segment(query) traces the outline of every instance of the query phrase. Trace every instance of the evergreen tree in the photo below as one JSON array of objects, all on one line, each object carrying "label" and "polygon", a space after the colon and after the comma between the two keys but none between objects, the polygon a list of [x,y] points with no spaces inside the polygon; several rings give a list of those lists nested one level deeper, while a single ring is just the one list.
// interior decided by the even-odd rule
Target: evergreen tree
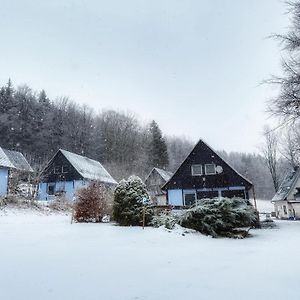
[{"label": "evergreen tree", "polygon": [[245,237],[248,232],[240,228],[245,227],[258,226],[258,220],[257,213],[252,205],[247,200],[238,198],[216,198],[214,199],[203,199],[198,203],[183,213],[180,218],[180,224],[184,227],[193,229],[207,235],[211,235],[213,237],[223,236],[232,237]]},{"label": "evergreen tree", "polygon": [[9,78],[7,85],[2,87],[0,91],[0,135],[1,145],[5,147],[14,148],[15,144],[15,127],[17,124],[16,119],[18,115],[18,108],[14,100],[14,92],[15,92],[10,79]]},{"label": "evergreen tree", "polygon": [[167,145],[165,140],[162,135],[162,133],[157,123],[153,120],[150,124],[149,128],[150,138],[149,136],[148,158],[148,163],[150,168],[155,167],[165,169],[168,167],[169,163],[168,153],[167,149]]},{"label": "evergreen tree", "polygon": [[116,222],[123,226],[141,226],[143,218],[143,209],[145,212],[145,225],[148,225],[152,219],[153,213],[152,208],[147,204],[143,204],[143,198],[150,198],[147,192],[144,184],[140,178],[136,176],[130,176],[127,181],[123,179],[118,185],[115,190],[114,194],[113,217]]}]

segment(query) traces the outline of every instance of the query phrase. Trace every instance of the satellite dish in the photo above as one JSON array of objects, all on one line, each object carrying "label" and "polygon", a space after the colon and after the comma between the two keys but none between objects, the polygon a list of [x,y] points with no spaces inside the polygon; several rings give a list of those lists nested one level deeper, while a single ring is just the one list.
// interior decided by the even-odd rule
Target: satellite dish
[{"label": "satellite dish", "polygon": [[218,166],[220,165],[216,166],[216,173],[220,174],[221,172],[222,174],[223,170],[222,166]]}]

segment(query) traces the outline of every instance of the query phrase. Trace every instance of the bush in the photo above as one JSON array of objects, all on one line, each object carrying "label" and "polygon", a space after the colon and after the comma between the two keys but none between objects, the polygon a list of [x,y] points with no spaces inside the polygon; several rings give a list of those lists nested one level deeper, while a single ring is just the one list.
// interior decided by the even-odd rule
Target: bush
[{"label": "bush", "polygon": [[170,212],[161,212],[160,214],[156,215],[154,215],[152,219],[151,224],[154,227],[158,227],[163,226],[167,228],[168,229],[174,229],[175,225],[177,224],[179,220],[178,216],[173,214]]},{"label": "bush", "polygon": [[217,198],[213,199],[204,199],[191,208],[184,212],[180,218],[180,224],[184,227],[196,230],[204,234],[213,236],[214,237],[222,236],[233,237],[242,237],[248,233],[247,229],[242,231],[241,227],[251,227],[257,225],[257,213],[251,204],[247,200],[236,198],[229,199],[229,198]]},{"label": "bush", "polygon": [[122,180],[118,185],[115,190],[114,194],[113,215],[114,220],[118,223],[123,226],[141,226],[143,217],[143,209],[145,212],[145,225],[149,225],[153,215],[153,210],[149,204],[143,204],[143,198],[150,199],[145,186],[141,179],[136,176],[131,176],[126,180]]},{"label": "bush", "polygon": [[49,203],[49,207],[51,210],[58,211],[71,211],[72,207],[73,207],[73,203],[65,198],[64,196],[59,196],[61,197],[55,197],[55,199]]},{"label": "bush", "polygon": [[73,219],[77,222],[101,222],[103,216],[107,214],[109,206],[109,201],[107,193],[105,187],[95,182],[92,182],[85,188],[80,189],[77,193],[76,201],[74,205],[74,210]]}]

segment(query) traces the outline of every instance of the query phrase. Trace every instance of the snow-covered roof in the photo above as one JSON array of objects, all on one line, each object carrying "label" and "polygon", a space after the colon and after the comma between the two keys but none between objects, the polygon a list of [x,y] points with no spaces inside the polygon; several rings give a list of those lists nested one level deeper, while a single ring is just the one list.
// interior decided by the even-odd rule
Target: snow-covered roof
[{"label": "snow-covered roof", "polygon": [[108,172],[101,164],[100,162],[91,159],[65,150],[60,149],[59,151],[63,154],[66,158],[82,177],[86,179],[101,181],[101,182],[106,183],[117,184],[117,183]]},{"label": "snow-covered roof", "polygon": [[272,201],[280,201],[285,199],[289,196],[290,192],[294,190],[294,188],[297,183],[298,179],[300,175],[300,168],[297,168],[287,173],[282,182],[277,192],[273,198]]},{"label": "snow-covered roof", "polygon": [[154,168],[166,182],[172,177],[173,173],[159,168]]},{"label": "snow-covered roof", "polygon": [[0,167],[12,168],[17,170],[29,172],[33,172],[33,170],[22,153],[15,151],[4,149],[0,147]]},{"label": "snow-covered roof", "polygon": [[173,173],[159,168],[154,167],[146,177],[145,180],[146,183],[149,177],[150,177],[152,173],[156,171],[161,177],[166,183],[171,177],[172,177]]}]

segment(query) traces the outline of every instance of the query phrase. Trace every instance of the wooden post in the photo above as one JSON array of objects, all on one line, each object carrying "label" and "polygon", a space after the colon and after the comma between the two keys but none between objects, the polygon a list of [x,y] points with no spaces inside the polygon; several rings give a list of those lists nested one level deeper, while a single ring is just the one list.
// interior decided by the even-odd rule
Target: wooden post
[{"label": "wooden post", "polygon": [[257,204],[256,199],[256,195],[254,185],[252,188],[253,193],[254,205],[254,206],[257,211]]},{"label": "wooden post", "polygon": [[145,225],[145,205],[143,205],[143,216],[142,225],[144,231]]},{"label": "wooden post", "polygon": [[260,221],[259,212],[257,208],[257,206],[256,195],[254,185],[252,188],[254,202],[254,206],[256,211],[258,220],[256,226],[254,227],[259,228],[260,228]]},{"label": "wooden post", "polygon": [[74,218],[74,202],[73,202],[71,214],[71,224],[73,224]]}]

